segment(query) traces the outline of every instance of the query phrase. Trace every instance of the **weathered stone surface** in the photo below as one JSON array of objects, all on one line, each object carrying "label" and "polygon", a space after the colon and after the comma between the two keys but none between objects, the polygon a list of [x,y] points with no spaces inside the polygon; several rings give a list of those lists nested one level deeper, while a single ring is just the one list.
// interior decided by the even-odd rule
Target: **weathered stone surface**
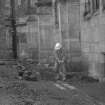
[{"label": "weathered stone surface", "polygon": [[103,64],[105,61],[103,52],[105,52],[105,31],[104,27],[105,23],[105,19],[104,15],[105,16],[104,12],[100,10],[99,14],[95,15],[97,16],[92,15],[90,20],[84,21],[83,16],[84,10],[85,12],[84,6],[85,8],[84,3],[84,2],[85,1],[81,0],[81,7],[80,11],[81,15],[81,21],[80,19],[81,23],[81,48],[84,55],[87,55],[87,61],[88,61],[90,65],[89,66],[89,75],[90,75],[96,78],[102,78],[105,76],[103,75],[105,71],[104,70]]}]

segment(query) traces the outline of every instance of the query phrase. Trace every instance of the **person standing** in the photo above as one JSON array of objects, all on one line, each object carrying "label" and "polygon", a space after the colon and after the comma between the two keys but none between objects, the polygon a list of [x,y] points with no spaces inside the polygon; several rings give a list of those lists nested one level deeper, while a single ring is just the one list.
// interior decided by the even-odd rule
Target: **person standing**
[{"label": "person standing", "polygon": [[66,74],[65,61],[65,55],[64,50],[61,43],[57,42],[59,43],[56,43],[54,48],[55,60],[55,67],[57,75],[56,78],[57,80],[60,79],[61,76],[62,80],[65,80],[66,79],[65,75],[66,77],[65,72]]}]

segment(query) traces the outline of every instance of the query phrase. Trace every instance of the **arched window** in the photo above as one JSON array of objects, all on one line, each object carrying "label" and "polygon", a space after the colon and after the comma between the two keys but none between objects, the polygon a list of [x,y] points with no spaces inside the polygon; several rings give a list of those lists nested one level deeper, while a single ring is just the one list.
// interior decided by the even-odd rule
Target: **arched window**
[{"label": "arched window", "polygon": [[93,12],[91,13],[95,13],[98,9],[99,11],[99,7],[100,3],[99,0],[92,0],[92,8]]},{"label": "arched window", "polygon": [[[90,19],[96,12],[97,14],[98,9],[99,11],[100,4],[100,0],[85,0],[85,5],[84,18],[86,19]],[[104,1],[105,1],[105,0],[104,0]]]},{"label": "arched window", "polygon": [[85,6],[84,17],[91,13],[91,4],[90,0],[85,0]]},{"label": "arched window", "polygon": [[102,0],[102,5],[103,7],[102,8],[104,12],[105,9],[105,0]]}]

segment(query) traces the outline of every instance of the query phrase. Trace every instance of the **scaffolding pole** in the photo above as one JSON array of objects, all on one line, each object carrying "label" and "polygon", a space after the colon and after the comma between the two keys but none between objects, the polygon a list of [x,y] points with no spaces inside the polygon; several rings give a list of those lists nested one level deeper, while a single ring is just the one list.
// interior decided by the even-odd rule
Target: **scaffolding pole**
[{"label": "scaffolding pole", "polygon": [[58,6],[58,11],[59,23],[59,27],[60,37],[60,41],[62,44],[62,32],[61,19],[61,5],[59,1]]},{"label": "scaffolding pole", "polygon": [[102,4],[102,0],[100,0],[99,4],[100,10],[100,19],[102,15],[102,7],[103,9]]}]

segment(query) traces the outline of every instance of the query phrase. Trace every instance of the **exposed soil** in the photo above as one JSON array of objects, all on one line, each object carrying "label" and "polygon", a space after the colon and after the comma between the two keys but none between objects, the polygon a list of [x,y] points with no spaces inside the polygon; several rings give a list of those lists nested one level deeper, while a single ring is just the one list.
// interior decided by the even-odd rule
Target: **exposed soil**
[{"label": "exposed soil", "polygon": [[[53,83],[56,83],[53,81],[47,79],[51,77],[52,76],[53,78],[54,74],[51,73],[49,77],[48,76],[45,80],[35,81],[31,81],[21,80],[17,79],[18,73],[17,75],[17,71],[13,65],[4,65],[0,66],[0,101],[0,105],[103,105],[105,104],[101,104],[95,100],[96,98],[86,97],[88,96],[80,91],[75,90],[75,91],[70,90],[66,89],[67,90],[63,91],[54,86]],[[86,88],[87,90],[90,85],[86,85],[86,87],[84,85],[84,92]],[[42,72],[42,73],[44,76],[42,77],[45,77],[45,75],[49,75],[48,71],[47,74]],[[77,87],[81,89],[82,88],[79,87],[83,85],[77,85],[73,84]],[[101,94],[102,96],[101,91],[100,93],[100,97],[102,97]],[[89,87],[89,92],[91,89]],[[104,97],[105,96],[104,93],[103,95]],[[103,87],[103,90],[100,90],[103,91],[104,89]],[[97,86],[96,84],[95,86]],[[103,98],[104,99],[105,97]]]}]

